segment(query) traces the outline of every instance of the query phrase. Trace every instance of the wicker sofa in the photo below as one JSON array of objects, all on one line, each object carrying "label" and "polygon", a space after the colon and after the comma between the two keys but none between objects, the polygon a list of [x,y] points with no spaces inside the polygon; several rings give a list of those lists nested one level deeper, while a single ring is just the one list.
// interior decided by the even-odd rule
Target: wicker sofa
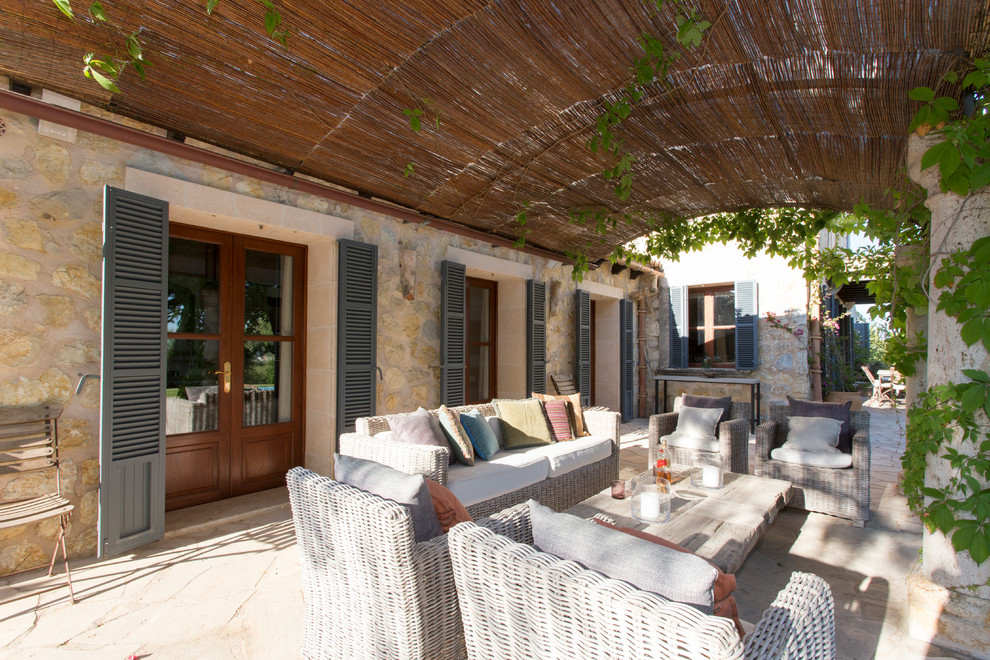
[{"label": "wicker sofa", "polygon": [[[385,435],[390,429],[385,416],[357,418],[355,432],[340,435],[337,450],[342,454],[373,460],[409,474],[421,474],[449,488],[465,505],[471,515],[477,519],[532,498],[558,511],[568,508],[606,488],[618,474],[620,413],[605,410],[585,411],[584,420],[591,437],[545,446],[499,452],[493,461],[476,461],[475,466],[449,465],[449,449],[396,442]],[[495,416],[494,406],[490,404],[450,408],[455,414],[475,408],[488,417]],[[538,479],[521,480],[514,464],[527,463],[527,475],[537,475]],[[581,452],[592,452],[599,457],[589,463],[581,458]],[[480,500],[477,495],[479,483],[487,494]],[[546,465],[533,466],[534,460],[543,460]],[[435,417],[438,410],[430,410]]]},{"label": "wicker sofa", "polygon": [[770,420],[757,428],[754,472],[756,476],[786,480],[792,483],[790,506],[850,519],[856,526],[863,527],[870,514],[870,483],[871,449],[869,430],[869,414],[866,410],[850,411],[850,429],[852,440],[852,466],[840,469],[800,465],[771,459],[771,451],[783,445],[788,436],[788,405],[775,403],[770,405]]},{"label": "wicker sofa", "polygon": [[450,555],[469,659],[556,658],[632,659],[637,658],[760,658],[823,659],[835,657],[834,601],[826,581],[808,573],[795,573],[753,629],[742,641],[730,619],[705,615],[693,607],[668,600],[533,548],[528,506],[524,504],[478,523],[461,523],[448,532]]},{"label": "wicker sofa", "polygon": [[[752,408],[750,403],[733,401],[730,408],[728,419],[719,425],[719,452],[723,459],[725,469],[733,473],[748,474],[748,452],[749,432]],[[650,465],[654,464],[660,438],[674,432],[677,426],[680,396],[674,402],[675,411],[650,416],[648,433]],[[671,463],[689,466],[695,450],[668,445]]]}]

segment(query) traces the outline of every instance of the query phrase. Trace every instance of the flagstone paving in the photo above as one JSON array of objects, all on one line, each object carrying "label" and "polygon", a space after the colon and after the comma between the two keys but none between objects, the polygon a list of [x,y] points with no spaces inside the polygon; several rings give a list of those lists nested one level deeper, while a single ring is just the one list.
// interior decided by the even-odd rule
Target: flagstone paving
[{"label": "flagstone paving", "polygon": [[[131,657],[160,659],[299,658],[303,606],[297,553],[284,489],[167,515],[167,538],[131,553],[104,561],[74,560],[73,580],[78,602],[70,605],[62,573],[48,579],[42,570],[0,579],[0,659],[127,659]],[[864,529],[830,516],[785,509],[737,574],[737,599],[743,619],[755,622],[794,569],[819,574],[830,583],[836,603],[837,644],[840,658],[888,658],[961,657],[910,639],[907,633],[906,577],[919,556],[922,527],[896,488],[903,442],[903,410],[873,409],[871,417],[872,457],[872,517]],[[621,473],[625,479],[647,468],[646,419],[622,425]]]}]

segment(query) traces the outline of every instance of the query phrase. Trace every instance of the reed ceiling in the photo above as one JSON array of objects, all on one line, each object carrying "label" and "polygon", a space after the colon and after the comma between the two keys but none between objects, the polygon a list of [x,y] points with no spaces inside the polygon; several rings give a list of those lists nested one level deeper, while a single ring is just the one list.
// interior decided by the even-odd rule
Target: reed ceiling
[{"label": "reed ceiling", "polygon": [[[640,32],[671,36],[671,15],[639,0],[403,0],[275,0],[288,34],[286,47],[266,37],[261,6],[256,0],[221,0],[210,16],[203,0],[104,1],[106,12],[140,33],[152,65],[144,82],[129,70],[120,81],[121,93],[109,94],[80,74],[83,54],[104,49],[108,34],[90,21],[65,19],[49,0],[0,0],[0,74],[55,90],[117,113],[364,194],[487,232],[513,237],[520,231],[513,218],[530,201],[528,243],[558,252],[586,250],[594,258],[647,230],[645,223],[620,224],[602,244],[590,230],[568,222],[568,211],[582,207],[683,217],[750,207],[795,206],[848,209],[861,200],[885,205],[884,190],[898,183],[913,106],[907,91],[919,85],[937,86],[942,75],[966,57],[988,52],[988,0],[697,0],[703,15],[714,24],[702,47],[674,66],[670,92],[655,86],[620,129],[626,148],[636,156],[634,189],[628,203],[619,202],[600,173],[608,163],[584,146],[602,109],[627,83]],[[423,133],[411,132],[404,108],[424,109]],[[73,6],[82,15],[89,2],[77,0]],[[413,163],[415,176],[403,176],[407,163]]]}]

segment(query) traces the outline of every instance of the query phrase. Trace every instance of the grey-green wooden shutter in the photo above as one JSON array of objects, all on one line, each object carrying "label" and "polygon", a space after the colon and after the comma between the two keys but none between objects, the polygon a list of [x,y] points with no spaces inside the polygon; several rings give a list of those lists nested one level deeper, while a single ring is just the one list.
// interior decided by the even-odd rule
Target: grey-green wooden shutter
[{"label": "grey-green wooden shutter", "polygon": [[527,386],[526,393],[546,393],[546,329],[545,316],[546,294],[546,283],[528,279],[527,284]]},{"label": "grey-green wooden shutter", "polygon": [[670,318],[670,352],[669,363],[671,368],[688,368],[688,286],[672,286],[669,288],[671,313]]},{"label": "grey-green wooden shutter", "polygon": [[104,193],[104,233],[100,447],[100,502],[98,518],[98,556],[103,557],[117,554],[162,538],[164,530],[165,498],[165,387],[168,203],[107,186]]},{"label": "grey-green wooden shutter", "polygon": [[736,318],[735,323],[736,357],[736,369],[756,369],[758,365],[758,350],[757,331],[758,313],[757,282],[754,280],[734,282]]},{"label": "grey-green wooden shutter", "polygon": [[443,261],[441,266],[441,398],[443,403],[448,406],[458,406],[465,404],[465,343],[466,339],[465,310],[465,291],[466,283],[465,266],[454,262]]},{"label": "grey-green wooden shutter", "polygon": [[580,393],[581,406],[590,406],[591,378],[591,306],[590,295],[587,291],[577,290],[575,297],[575,337],[576,341],[575,356],[574,379]]},{"label": "grey-green wooden shutter", "polygon": [[377,268],[378,246],[346,239],[340,239],[339,244],[338,267],[337,399],[336,422],[338,434],[354,430],[356,418],[374,415],[376,410],[377,334]]},{"label": "grey-green wooden shutter", "polygon": [[620,300],[620,401],[622,421],[629,421],[634,415],[634,371],[633,302],[629,300]]}]

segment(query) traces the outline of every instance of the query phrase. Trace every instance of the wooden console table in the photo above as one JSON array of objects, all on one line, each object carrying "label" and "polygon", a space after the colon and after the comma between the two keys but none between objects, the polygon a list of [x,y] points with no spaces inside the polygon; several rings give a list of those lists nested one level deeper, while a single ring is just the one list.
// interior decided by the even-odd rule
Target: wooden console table
[{"label": "wooden console table", "polygon": [[674,375],[658,375],[654,377],[656,385],[655,390],[654,414],[660,413],[660,383],[663,383],[663,412],[667,412],[668,381],[678,382],[711,383],[737,385],[745,385],[750,387],[751,401],[751,429],[754,433],[756,428],[760,423],[760,406],[761,400],[760,379],[750,378],[717,377]]}]

